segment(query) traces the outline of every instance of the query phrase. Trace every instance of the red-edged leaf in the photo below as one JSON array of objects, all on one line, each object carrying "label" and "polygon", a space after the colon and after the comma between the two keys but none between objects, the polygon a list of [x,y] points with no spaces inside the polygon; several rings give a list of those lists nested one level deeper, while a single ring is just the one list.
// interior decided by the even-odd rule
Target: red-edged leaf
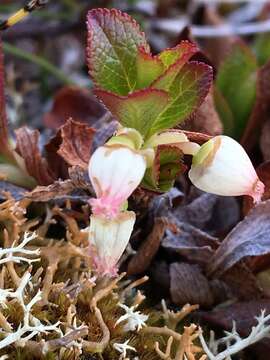
[{"label": "red-edged leaf", "polygon": [[155,158],[154,162],[151,168],[147,169],[142,183],[142,186],[147,189],[160,192],[165,192],[169,190],[173,185],[175,180],[180,173],[184,171],[184,167],[181,160],[183,155],[182,151],[176,146],[172,145],[161,145],[157,147]]},{"label": "red-edged leaf", "polygon": [[61,131],[62,138],[62,142],[58,151],[58,152],[69,165],[74,166],[78,165],[85,169],[87,169],[90,157],[93,138],[95,131],[94,129],[89,127],[85,124],[73,121],[72,119],[69,119],[66,124],[62,126]]},{"label": "red-edged leaf", "polygon": [[209,92],[212,80],[212,68],[208,65],[196,62],[191,62],[182,66],[182,60],[180,60],[171,66],[153,85],[153,87],[163,90],[168,91],[170,98],[168,104],[155,120],[146,136],[148,137],[159,131],[175,126],[193,113],[201,104]]},{"label": "red-edged leaf", "polygon": [[51,111],[45,115],[43,120],[46,126],[54,129],[58,129],[61,126],[70,118],[71,118],[75,121],[83,122],[91,125],[101,117],[104,113],[104,109],[102,106],[92,94],[89,90],[85,89],[75,86],[66,86],[59,90],[56,94],[54,98],[53,106]]},{"label": "red-edged leaf", "polygon": [[202,133],[198,132],[183,130],[180,131],[182,132],[188,137],[189,141],[198,143],[200,145],[204,144],[206,142],[212,138],[212,136]]},{"label": "red-edged leaf", "polygon": [[136,61],[139,46],[144,48],[146,52],[150,52],[146,41],[144,33],[141,32],[137,23],[130,16],[115,9],[94,9],[89,12],[87,17],[88,35],[87,58],[90,75],[97,86],[105,90],[111,91],[120,95],[126,95],[136,87]]},{"label": "red-edged leaf", "polygon": [[16,150],[19,155],[24,159],[25,166],[29,175],[33,177],[40,185],[48,185],[54,182],[55,178],[54,174],[49,170],[47,162],[42,156],[39,149],[39,130],[32,130],[26,127],[23,127],[15,131],[17,140],[16,145]]},{"label": "red-edged leaf", "polygon": [[249,256],[258,256],[268,254],[270,253],[270,240],[269,236],[270,228],[270,199],[258,205],[245,217],[243,221],[238,224],[225,238],[211,260],[209,268],[209,272],[218,276],[224,273],[242,259]]},{"label": "red-edged leaf", "polygon": [[152,56],[149,52],[147,52],[142,48],[139,49],[137,60],[137,78],[136,89],[144,88],[149,86],[157,79],[166,71],[168,67],[177,62],[183,66],[198,50],[197,46],[193,43],[188,41],[182,41],[180,44],[173,48],[169,48],[165,50],[156,56]]},{"label": "red-edged leaf", "polygon": [[142,89],[148,87],[155,80],[164,72],[165,68],[162,62],[158,57],[159,56],[153,56],[142,48],[139,48],[137,59],[137,74],[136,89]]},{"label": "red-edged leaf", "polygon": [[199,50],[196,44],[192,42],[188,41],[182,41],[180,44],[173,48],[169,48],[162,51],[158,56],[158,57],[162,62],[164,65],[166,69],[177,62],[178,62],[178,66],[180,66],[186,63],[193,55],[199,51]]},{"label": "red-edged leaf", "polygon": [[151,89],[137,91],[125,97],[116,95],[115,94],[100,90],[96,90],[95,93],[103,102],[117,120],[124,126],[134,128],[144,135],[149,132],[153,124],[161,112],[165,109],[168,102],[168,97],[167,93],[161,90]]}]

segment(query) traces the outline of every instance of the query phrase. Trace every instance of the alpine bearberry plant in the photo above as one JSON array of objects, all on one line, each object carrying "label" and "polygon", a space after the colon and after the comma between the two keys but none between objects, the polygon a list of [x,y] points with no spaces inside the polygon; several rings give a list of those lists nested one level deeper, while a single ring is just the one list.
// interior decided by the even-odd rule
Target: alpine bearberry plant
[{"label": "alpine bearberry plant", "polygon": [[[74,360],[89,358],[94,359],[147,360],[151,359],[184,360],[225,360],[269,334],[269,315],[262,314],[257,319],[258,323],[245,338],[241,338],[235,327],[222,338],[215,340],[213,335],[208,345],[201,329],[189,321],[183,326],[182,321],[199,306],[186,304],[180,311],[169,311],[164,299],[161,304],[161,311],[143,303],[146,296],[135,288],[149,280],[147,276],[133,280],[122,281],[125,273],[120,274],[121,258],[127,247],[136,222],[137,213],[127,201],[138,187],[153,197],[170,192],[176,179],[189,167],[189,179],[197,188],[210,193],[225,196],[249,195],[256,203],[260,202],[264,187],[243,147],[230,137],[221,135],[213,137],[205,136],[203,141],[195,141],[196,136],[178,129],[178,125],[192,117],[207,97],[212,84],[213,72],[209,65],[191,60],[199,49],[195,43],[185,41],[156,55],[152,55],[144,34],[132,18],[119,10],[93,9],[87,15],[87,61],[90,76],[94,84],[94,93],[116,120],[118,125],[114,135],[90,154],[94,129],[69,119],[46,149],[59,146],[57,153],[69,166],[69,179],[53,182],[58,178],[38,149],[38,132],[30,133],[25,127],[17,131],[17,148],[9,141],[0,143],[15,169],[20,168],[26,177],[28,187],[32,187],[29,178],[44,186],[24,195],[17,202],[11,195],[0,207],[1,242],[0,255],[0,357],[6,359],[10,355],[16,359],[53,359]],[[64,206],[54,202],[52,209],[48,203],[41,216],[29,207],[30,201],[45,202],[55,195],[69,193],[75,187],[88,190],[86,204],[81,212],[73,209],[68,198]],[[208,236],[202,248],[215,259],[205,272],[214,273],[234,262],[237,256],[232,256],[225,243],[234,241],[233,234],[220,247],[216,238]],[[171,224],[160,215],[155,222],[144,252],[146,262],[150,246],[156,253],[162,237],[172,232],[176,235],[183,230],[174,214],[175,224]],[[206,278],[199,269],[188,266],[186,274],[193,274],[201,292],[199,279],[208,285]],[[194,237],[204,242],[204,232],[189,225],[192,229]],[[27,156],[25,142],[35,149],[36,157]],[[48,228],[57,223],[57,235],[52,238]],[[186,241],[185,250],[196,249]],[[179,262],[171,265],[173,277],[173,266],[177,270]],[[85,181],[84,175],[87,170],[90,178]],[[262,215],[258,206],[257,217]],[[129,247],[127,256],[134,251]]]},{"label": "alpine bearberry plant", "polygon": [[211,67],[203,63],[192,61],[192,57],[198,50],[196,45],[188,41],[183,41],[176,47],[164,50],[160,54],[153,56],[144,35],[135,21],[126,14],[114,9],[96,9],[89,12],[87,19],[88,34],[87,59],[90,75],[95,85],[94,92],[120,124],[117,132],[105,145],[97,149],[90,159],[89,168],[89,175],[97,197],[90,200],[92,211],[89,240],[95,254],[93,258],[96,269],[100,274],[117,274],[116,264],[127,245],[135,222],[135,213],[126,211],[128,198],[139,185],[154,192],[164,192],[170,190],[176,178],[183,170],[183,155],[193,155],[193,161],[189,176],[191,180],[199,189],[221,195],[249,195],[258,203],[264,191],[264,185],[258,178],[252,164],[244,150],[236,141],[225,136],[219,136],[210,140],[201,147],[196,142],[190,142],[185,133],[180,130],[171,129],[190,117],[203,102],[209,91],[213,76]]}]

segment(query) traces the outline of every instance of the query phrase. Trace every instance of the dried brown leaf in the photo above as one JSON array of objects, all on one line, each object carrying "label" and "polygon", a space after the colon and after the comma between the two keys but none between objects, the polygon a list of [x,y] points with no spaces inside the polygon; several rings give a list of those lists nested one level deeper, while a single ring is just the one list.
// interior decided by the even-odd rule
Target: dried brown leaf
[{"label": "dried brown leaf", "polygon": [[46,126],[55,129],[57,129],[64,124],[71,117],[76,121],[83,122],[87,124],[91,125],[101,117],[105,113],[105,109],[103,107],[91,93],[89,90],[74,86],[67,86],[58,91],[54,99],[53,110],[44,116],[44,122]]},{"label": "dried brown leaf", "polygon": [[[204,48],[207,54],[215,66],[218,67],[223,60],[231,49],[233,43],[238,40],[236,36],[227,36],[225,37],[216,37],[218,38],[212,37],[205,40],[204,44]],[[207,25],[216,26],[220,26],[224,24],[224,20],[217,11],[209,6],[205,6],[203,13],[203,23]]]},{"label": "dried brown leaf", "polygon": [[190,261],[194,261],[199,264],[203,265],[207,265],[214,253],[214,251],[218,246],[218,241],[217,239],[198,229],[187,223],[177,222],[177,233],[168,230],[166,233],[166,236],[162,242],[162,245],[165,249],[176,252]]},{"label": "dried brown leaf", "polygon": [[134,257],[130,261],[128,265],[128,269],[127,271],[129,275],[139,274],[147,270],[150,265],[160,246],[161,241],[164,235],[165,231],[168,226],[168,221],[164,218],[156,218],[152,232],[148,236],[139,249]]},{"label": "dried brown leaf", "polygon": [[200,318],[205,321],[210,325],[219,327],[225,330],[231,331],[233,324],[234,320],[236,324],[237,332],[242,336],[246,336],[250,333],[252,326],[257,325],[257,321],[255,317],[259,316],[262,310],[266,309],[266,314],[270,314],[270,300],[261,300],[259,301],[251,301],[241,302],[235,303],[219,309],[209,312],[199,314]]},{"label": "dried brown leaf", "polygon": [[73,120],[69,119],[66,124],[62,126],[61,131],[62,138],[62,142],[58,151],[58,152],[69,165],[74,166],[78,165],[85,169],[87,169],[90,157],[93,138],[95,131],[94,129],[89,127],[85,124],[80,123]]},{"label": "dried brown leaf", "polygon": [[260,141],[260,147],[265,161],[269,161],[270,159],[270,119],[267,119],[267,120],[264,124],[262,129]]},{"label": "dried brown leaf", "polygon": [[212,138],[212,136],[202,133],[198,132],[183,130],[181,131],[188,137],[189,141],[198,143],[200,145],[204,144],[206,142]]},{"label": "dried brown leaf", "polygon": [[75,188],[77,188],[89,191],[90,193],[94,193],[94,191],[91,184],[88,173],[88,171],[85,171],[82,167],[78,166],[72,166],[74,167],[70,167],[68,172],[69,172],[70,179],[71,179],[73,183]]},{"label": "dried brown leaf", "polygon": [[186,205],[177,207],[173,211],[174,215],[178,221],[185,222],[196,227],[200,229],[204,229],[213,216],[214,210],[215,204],[216,206],[218,200],[218,196],[211,194],[206,193],[202,193],[190,203]]},{"label": "dried brown leaf", "polygon": [[221,278],[228,286],[232,294],[234,294],[230,296],[236,298],[240,301],[254,300],[262,298],[263,294],[262,290],[255,276],[247,265],[245,261],[241,261],[235,265],[222,275]]},{"label": "dried brown leaf", "polygon": [[49,167],[53,172],[57,178],[66,179],[68,178],[68,165],[64,160],[58,153],[58,151],[62,142],[61,130],[59,130],[49,141],[45,146],[46,155],[46,159]]},{"label": "dried brown leaf", "polygon": [[187,130],[198,132],[206,134],[213,136],[220,135],[222,132],[222,124],[218,114],[215,108],[213,97],[213,91],[210,91],[202,105],[200,106],[195,115],[188,120],[181,128]]},{"label": "dried brown leaf", "polygon": [[9,134],[7,118],[6,109],[6,103],[4,78],[5,74],[4,67],[4,56],[2,46],[2,41],[0,37],[0,135],[0,150],[1,154],[6,156],[11,159],[14,159],[11,148],[9,144]]},{"label": "dried brown leaf", "polygon": [[258,256],[270,253],[270,240],[269,236],[270,226],[270,200],[261,203],[248,214],[227,236],[223,241],[211,259],[208,270],[212,275],[219,276],[224,273],[234,265],[244,258],[250,256]]},{"label": "dried brown leaf", "polygon": [[182,305],[187,303],[192,304],[198,304],[203,307],[208,307],[212,305],[214,300],[209,283],[208,279],[204,275],[199,267],[200,266],[184,263],[174,263],[170,265],[170,290],[173,302],[178,305]]},{"label": "dried brown leaf", "polygon": [[38,186],[32,191],[25,194],[25,196],[33,201],[40,202],[46,202],[52,200],[70,193],[74,189],[74,185],[72,181],[70,180],[66,180],[64,181],[56,181],[52,184],[48,186]]},{"label": "dried brown leaf", "polygon": [[40,135],[38,130],[32,130],[24,126],[15,131],[17,140],[16,145],[16,151],[24,160],[25,164],[28,174],[35,178],[39,185],[48,185],[54,182],[56,178],[53,173],[49,169],[47,161],[42,156],[39,149],[39,137]]}]

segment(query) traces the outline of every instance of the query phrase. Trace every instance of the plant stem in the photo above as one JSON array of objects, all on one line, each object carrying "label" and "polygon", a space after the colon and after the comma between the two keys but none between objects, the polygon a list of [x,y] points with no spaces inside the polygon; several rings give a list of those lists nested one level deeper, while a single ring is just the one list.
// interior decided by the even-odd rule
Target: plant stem
[{"label": "plant stem", "polygon": [[4,44],[3,42],[3,50],[7,53],[15,56],[21,59],[31,62],[35,64],[47,72],[54,76],[62,83],[66,85],[74,85],[74,81],[73,81],[64,73],[46,59],[37,55],[29,53],[15,46],[5,42]]}]

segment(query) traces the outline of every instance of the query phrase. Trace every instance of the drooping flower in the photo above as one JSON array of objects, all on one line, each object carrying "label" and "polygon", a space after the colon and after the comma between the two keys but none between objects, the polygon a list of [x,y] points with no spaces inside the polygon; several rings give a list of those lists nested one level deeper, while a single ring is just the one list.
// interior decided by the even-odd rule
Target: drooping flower
[{"label": "drooping flower", "polygon": [[103,216],[111,219],[117,216],[123,206],[128,198],[139,185],[144,175],[146,168],[146,161],[144,156],[137,151],[125,146],[117,144],[115,145],[105,145],[98,148],[91,157],[89,164],[89,175],[97,197],[96,199],[91,199],[90,202],[93,214]]},{"label": "drooping flower", "polygon": [[93,214],[90,218],[89,241],[90,245],[90,249],[93,254],[93,261],[96,272],[100,275],[108,275],[113,276],[117,275],[117,264],[129,241],[134,225],[136,217],[135,213],[131,211],[120,212],[114,219],[108,219]]},{"label": "drooping flower", "polygon": [[137,306],[133,306],[129,307],[124,304],[119,304],[119,306],[125,310],[126,312],[127,313],[123,315],[116,321],[115,325],[117,325],[122,322],[126,320],[126,324],[124,326],[123,330],[127,332],[130,331],[135,331],[135,330],[139,331],[143,328],[142,327],[146,326],[145,321],[149,320],[148,319],[148,315],[143,314],[139,311],[133,311],[135,310]]},{"label": "drooping flower", "polygon": [[196,187],[204,191],[218,195],[229,196],[249,195],[253,198],[255,203],[260,201],[264,191],[264,185],[258,177],[249,157],[241,145],[230,137],[221,135],[213,138],[203,145],[193,158],[192,166],[189,172],[189,178]]}]

